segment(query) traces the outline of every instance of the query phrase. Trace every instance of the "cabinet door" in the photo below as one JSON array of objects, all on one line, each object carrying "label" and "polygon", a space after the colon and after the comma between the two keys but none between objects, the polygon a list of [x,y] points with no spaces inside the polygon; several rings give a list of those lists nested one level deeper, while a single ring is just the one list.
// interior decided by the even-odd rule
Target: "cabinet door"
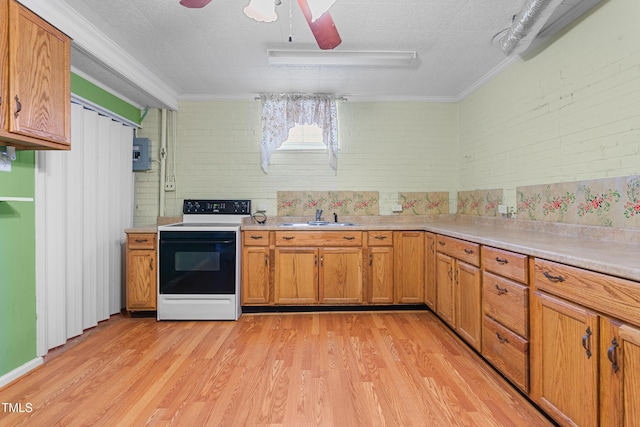
[{"label": "cabinet door", "polygon": [[243,249],[242,262],[243,269],[242,274],[242,304],[269,304],[269,296],[269,248],[257,246],[245,246]]},{"label": "cabinet door", "polygon": [[70,144],[70,39],[62,33],[33,13],[13,0],[9,2],[10,23],[9,52],[9,97],[6,101],[10,104],[9,125],[9,132],[65,144]]},{"label": "cabinet door", "polygon": [[456,306],[455,313],[456,325],[455,329],[465,341],[477,350],[481,349],[482,318],[481,279],[481,270],[476,267],[458,260],[456,260],[455,271],[455,298]]},{"label": "cabinet door", "polygon": [[394,278],[393,267],[393,247],[373,247],[369,249],[369,296],[369,302],[373,304],[393,304],[393,282]]},{"label": "cabinet door", "polygon": [[543,409],[562,424],[585,426],[597,426],[599,422],[598,415],[598,362],[599,330],[598,315],[585,308],[536,291],[534,295],[534,318],[532,325],[530,349],[531,353],[532,397]]},{"label": "cabinet door", "polygon": [[275,250],[274,281],[274,304],[312,304],[318,302],[318,253],[317,249],[309,248],[278,248]]},{"label": "cabinet door", "polygon": [[319,303],[341,304],[346,303],[361,304],[363,300],[362,248],[323,248],[319,250],[320,258],[320,278]]},{"label": "cabinet door", "polygon": [[436,309],[436,298],[437,294],[436,285],[436,253],[435,244],[436,238],[434,233],[425,233],[425,289],[424,298],[426,305],[435,311]]},{"label": "cabinet door", "polygon": [[602,318],[601,322],[600,371],[600,389],[601,393],[600,402],[601,413],[600,418],[600,426],[634,426],[640,419],[640,359],[640,329],[636,328],[608,318]]},{"label": "cabinet door", "polygon": [[396,294],[394,299],[398,303],[403,303],[418,304],[424,302],[424,232],[420,231],[399,231],[394,233],[394,282]]},{"label": "cabinet door", "polygon": [[126,285],[127,289],[127,310],[131,311],[146,310],[156,310],[157,290],[156,285],[157,281],[156,262],[155,250],[129,250],[127,253],[127,281]]},{"label": "cabinet door", "polygon": [[438,252],[436,255],[436,280],[437,300],[436,311],[439,317],[454,328],[455,303],[453,271],[453,259],[449,256]]}]

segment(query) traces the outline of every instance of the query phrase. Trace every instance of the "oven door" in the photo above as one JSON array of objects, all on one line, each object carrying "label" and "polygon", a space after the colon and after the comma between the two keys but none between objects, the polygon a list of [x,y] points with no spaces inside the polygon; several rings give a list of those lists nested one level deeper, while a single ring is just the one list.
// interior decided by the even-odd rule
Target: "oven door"
[{"label": "oven door", "polygon": [[181,295],[234,294],[236,290],[237,236],[235,231],[161,231],[159,239],[159,294],[164,295]]}]

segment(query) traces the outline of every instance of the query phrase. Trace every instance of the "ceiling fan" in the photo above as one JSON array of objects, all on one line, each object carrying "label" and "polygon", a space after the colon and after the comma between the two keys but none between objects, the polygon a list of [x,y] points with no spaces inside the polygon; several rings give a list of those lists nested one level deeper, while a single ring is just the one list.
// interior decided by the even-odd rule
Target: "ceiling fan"
[{"label": "ceiling fan", "polygon": [[[318,44],[319,48],[325,50],[332,49],[340,45],[342,41],[328,8],[329,9],[335,0],[296,0]],[[180,0],[181,5],[188,8],[201,8],[209,4],[213,0]],[[280,0],[273,0],[274,4],[280,4]]]}]

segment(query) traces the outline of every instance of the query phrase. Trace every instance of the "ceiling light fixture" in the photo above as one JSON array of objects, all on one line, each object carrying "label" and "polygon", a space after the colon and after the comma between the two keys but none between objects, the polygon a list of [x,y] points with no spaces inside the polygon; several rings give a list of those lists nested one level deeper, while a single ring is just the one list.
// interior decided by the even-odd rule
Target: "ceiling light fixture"
[{"label": "ceiling light fixture", "polygon": [[412,65],[417,57],[416,51],[344,51],[322,50],[318,51],[312,50],[267,50],[267,58],[270,65],[328,66],[358,66],[381,67],[408,67]]},{"label": "ceiling light fixture", "polygon": [[[275,7],[278,0],[251,0],[249,4],[244,8],[244,12],[246,16],[260,22],[271,22],[276,21],[278,17],[275,11]],[[280,4],[281,2],[277,3]]]}]

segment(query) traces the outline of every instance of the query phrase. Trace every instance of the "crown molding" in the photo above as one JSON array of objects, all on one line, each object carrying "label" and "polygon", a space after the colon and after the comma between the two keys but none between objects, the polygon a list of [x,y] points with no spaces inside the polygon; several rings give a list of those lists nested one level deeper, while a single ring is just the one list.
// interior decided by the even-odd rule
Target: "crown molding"
[{"label": "crown molding", "polygon": [[456,102],[460,102],[488,83],[521,58],[517,57],[519,56],[513,55],[508,57],[472,84],[459,94],[456,98]]},{"label": "crown molding", "polygon": [[61,0],[53,2],[38,0],[19,0],[19,2],[46,20],[73,39],[74,45],[144,92],[159,102],[161,107],[177,110],[178,106],[178,97],[177,92],[132,56],[125,51],[92,24]]}]

